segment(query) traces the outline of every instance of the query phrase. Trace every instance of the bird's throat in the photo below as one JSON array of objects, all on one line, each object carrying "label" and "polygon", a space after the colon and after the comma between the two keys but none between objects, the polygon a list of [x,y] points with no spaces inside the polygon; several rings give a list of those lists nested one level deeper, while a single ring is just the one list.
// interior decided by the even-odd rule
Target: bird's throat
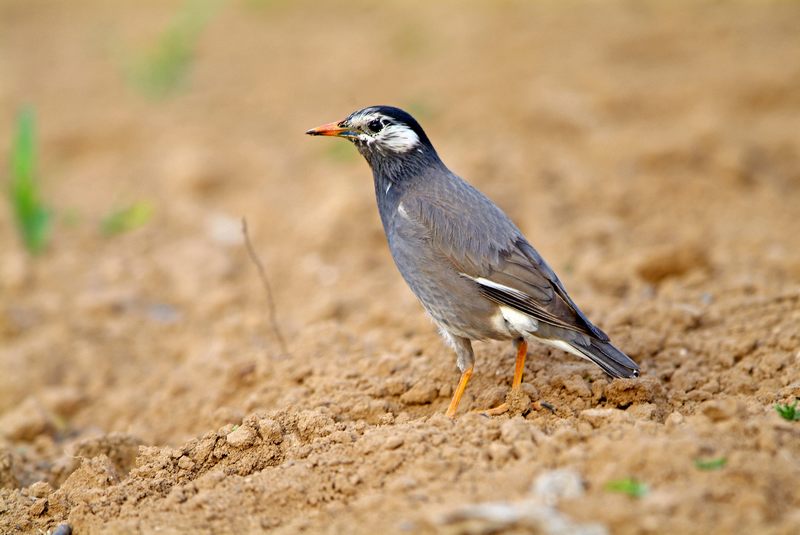
[{"label": "bird's throat", "polygon": [[423,148],[400,154],[396,153],[387,153],[359,147],[360,151],[370,165],[375,178],[376,188],[383,184],[383,190],[390,189],[398,186],[402,186],[424,175],[434,168],[443,168],[444,166],[433,147]]}]

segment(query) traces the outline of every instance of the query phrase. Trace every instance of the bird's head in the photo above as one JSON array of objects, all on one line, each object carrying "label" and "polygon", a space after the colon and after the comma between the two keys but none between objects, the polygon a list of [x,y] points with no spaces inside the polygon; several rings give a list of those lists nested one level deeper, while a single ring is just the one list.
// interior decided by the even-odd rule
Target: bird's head
[{"label": "bird's head", "polygon": [[427,136],[419,124],[410,114],[396,107],[384,106],[372,106],[354,112],[341,121],[327,124],[308,130],[305,134],[319,136],[334,136],[346,138],[355,144],[359,151],[372,163],[374,159],[405,155],[435,153]]}]

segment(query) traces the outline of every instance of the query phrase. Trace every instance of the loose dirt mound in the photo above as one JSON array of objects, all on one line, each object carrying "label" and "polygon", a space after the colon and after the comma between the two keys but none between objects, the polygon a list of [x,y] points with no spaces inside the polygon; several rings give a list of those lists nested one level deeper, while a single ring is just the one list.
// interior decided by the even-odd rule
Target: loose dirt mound
[{"label": "loose dirt mound", "polygon": [[[80,533],[298,533],[799,533],[800,524],[800,423],[781,419],[772,406],[800,397],[800,69],[790,60],[800,47],[800,7],[795,4],[487,4],[480,6],[241,1],[225,4],[203,32],[186,87],[166,100],[148,101],[125,83],[126,57],[156,41],[180,3],[152,2],[125,7],[103,2],[38,3],[18,1],[0,4],[2,132],[10,132],[15,107],[26,101],[37,106],[44,194],[59,213],[53,244],[43,256],[29,260],[16,240],[8,210],[0,216],[0,533],[39,533],[67,523]],[[368,169],[351,148],[331,140],[305,139],[303,130],[372,103],[394,103],[418,115],[446,162],[500,203],[561,275],[575,300],[644,370],[641,379],[610,381],[588,363],[532,345],[516,410],[494,419],[469,412],[502,402],[514,371],[511,344],[477,344],[476,372],[455,422],[442,416],[458,377],[452,357],[391,264],[374,206]],[[289,353],[282,351],[268,327],[263,289],[242,245],[238,217],[245,215],[272,282]],[[106,238],[96,228],[108,211],[142,198],[155,205],[155,220],[134,232]]]}]

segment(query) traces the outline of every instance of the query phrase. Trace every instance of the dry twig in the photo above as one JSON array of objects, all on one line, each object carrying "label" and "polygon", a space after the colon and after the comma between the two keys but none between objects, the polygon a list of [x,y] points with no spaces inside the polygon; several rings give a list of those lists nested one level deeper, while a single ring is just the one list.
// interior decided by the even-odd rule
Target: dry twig
[{"label": "dry twig", "polygon": [[249,236],[246,218],[242,218],[242,231],[246,248],[250,258],[257,268],[261,281],[266,293],[267,299],[269,321],[274,335],[278,342],[282,351],[285,355],[289,354],[286,343],[277,320],[276,310],[271,287],[268,281],[264,267],[253,247]]}]

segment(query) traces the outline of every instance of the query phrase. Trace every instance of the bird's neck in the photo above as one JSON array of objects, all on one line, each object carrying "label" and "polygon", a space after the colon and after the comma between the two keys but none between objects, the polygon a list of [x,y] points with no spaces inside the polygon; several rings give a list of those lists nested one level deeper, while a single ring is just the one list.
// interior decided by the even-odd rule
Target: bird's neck
[{"label": "bird's neck", "polygon": [[379,212],[384,228],[388,232],[389,219],[396,210],[403,197],[403,195],[416,181],[429,179],[431,173],[447,169],[439,158],[433,147],[419,151],[414,150],[404,154],[394,154],[389,156],[378,153],[362,153],[367,160],[373,172],[375,191]]},{"label": "bird's neck", "polygon": [[419,150],[412,150],[404,154],[396,154],[388,155],[376,152],[364,152],[364,156],[372,169],[376,188],[376,192],[390,190],[394,188],[403,189],[411,181],[436,169],[445,168],[433,147],[426,147]]}]

